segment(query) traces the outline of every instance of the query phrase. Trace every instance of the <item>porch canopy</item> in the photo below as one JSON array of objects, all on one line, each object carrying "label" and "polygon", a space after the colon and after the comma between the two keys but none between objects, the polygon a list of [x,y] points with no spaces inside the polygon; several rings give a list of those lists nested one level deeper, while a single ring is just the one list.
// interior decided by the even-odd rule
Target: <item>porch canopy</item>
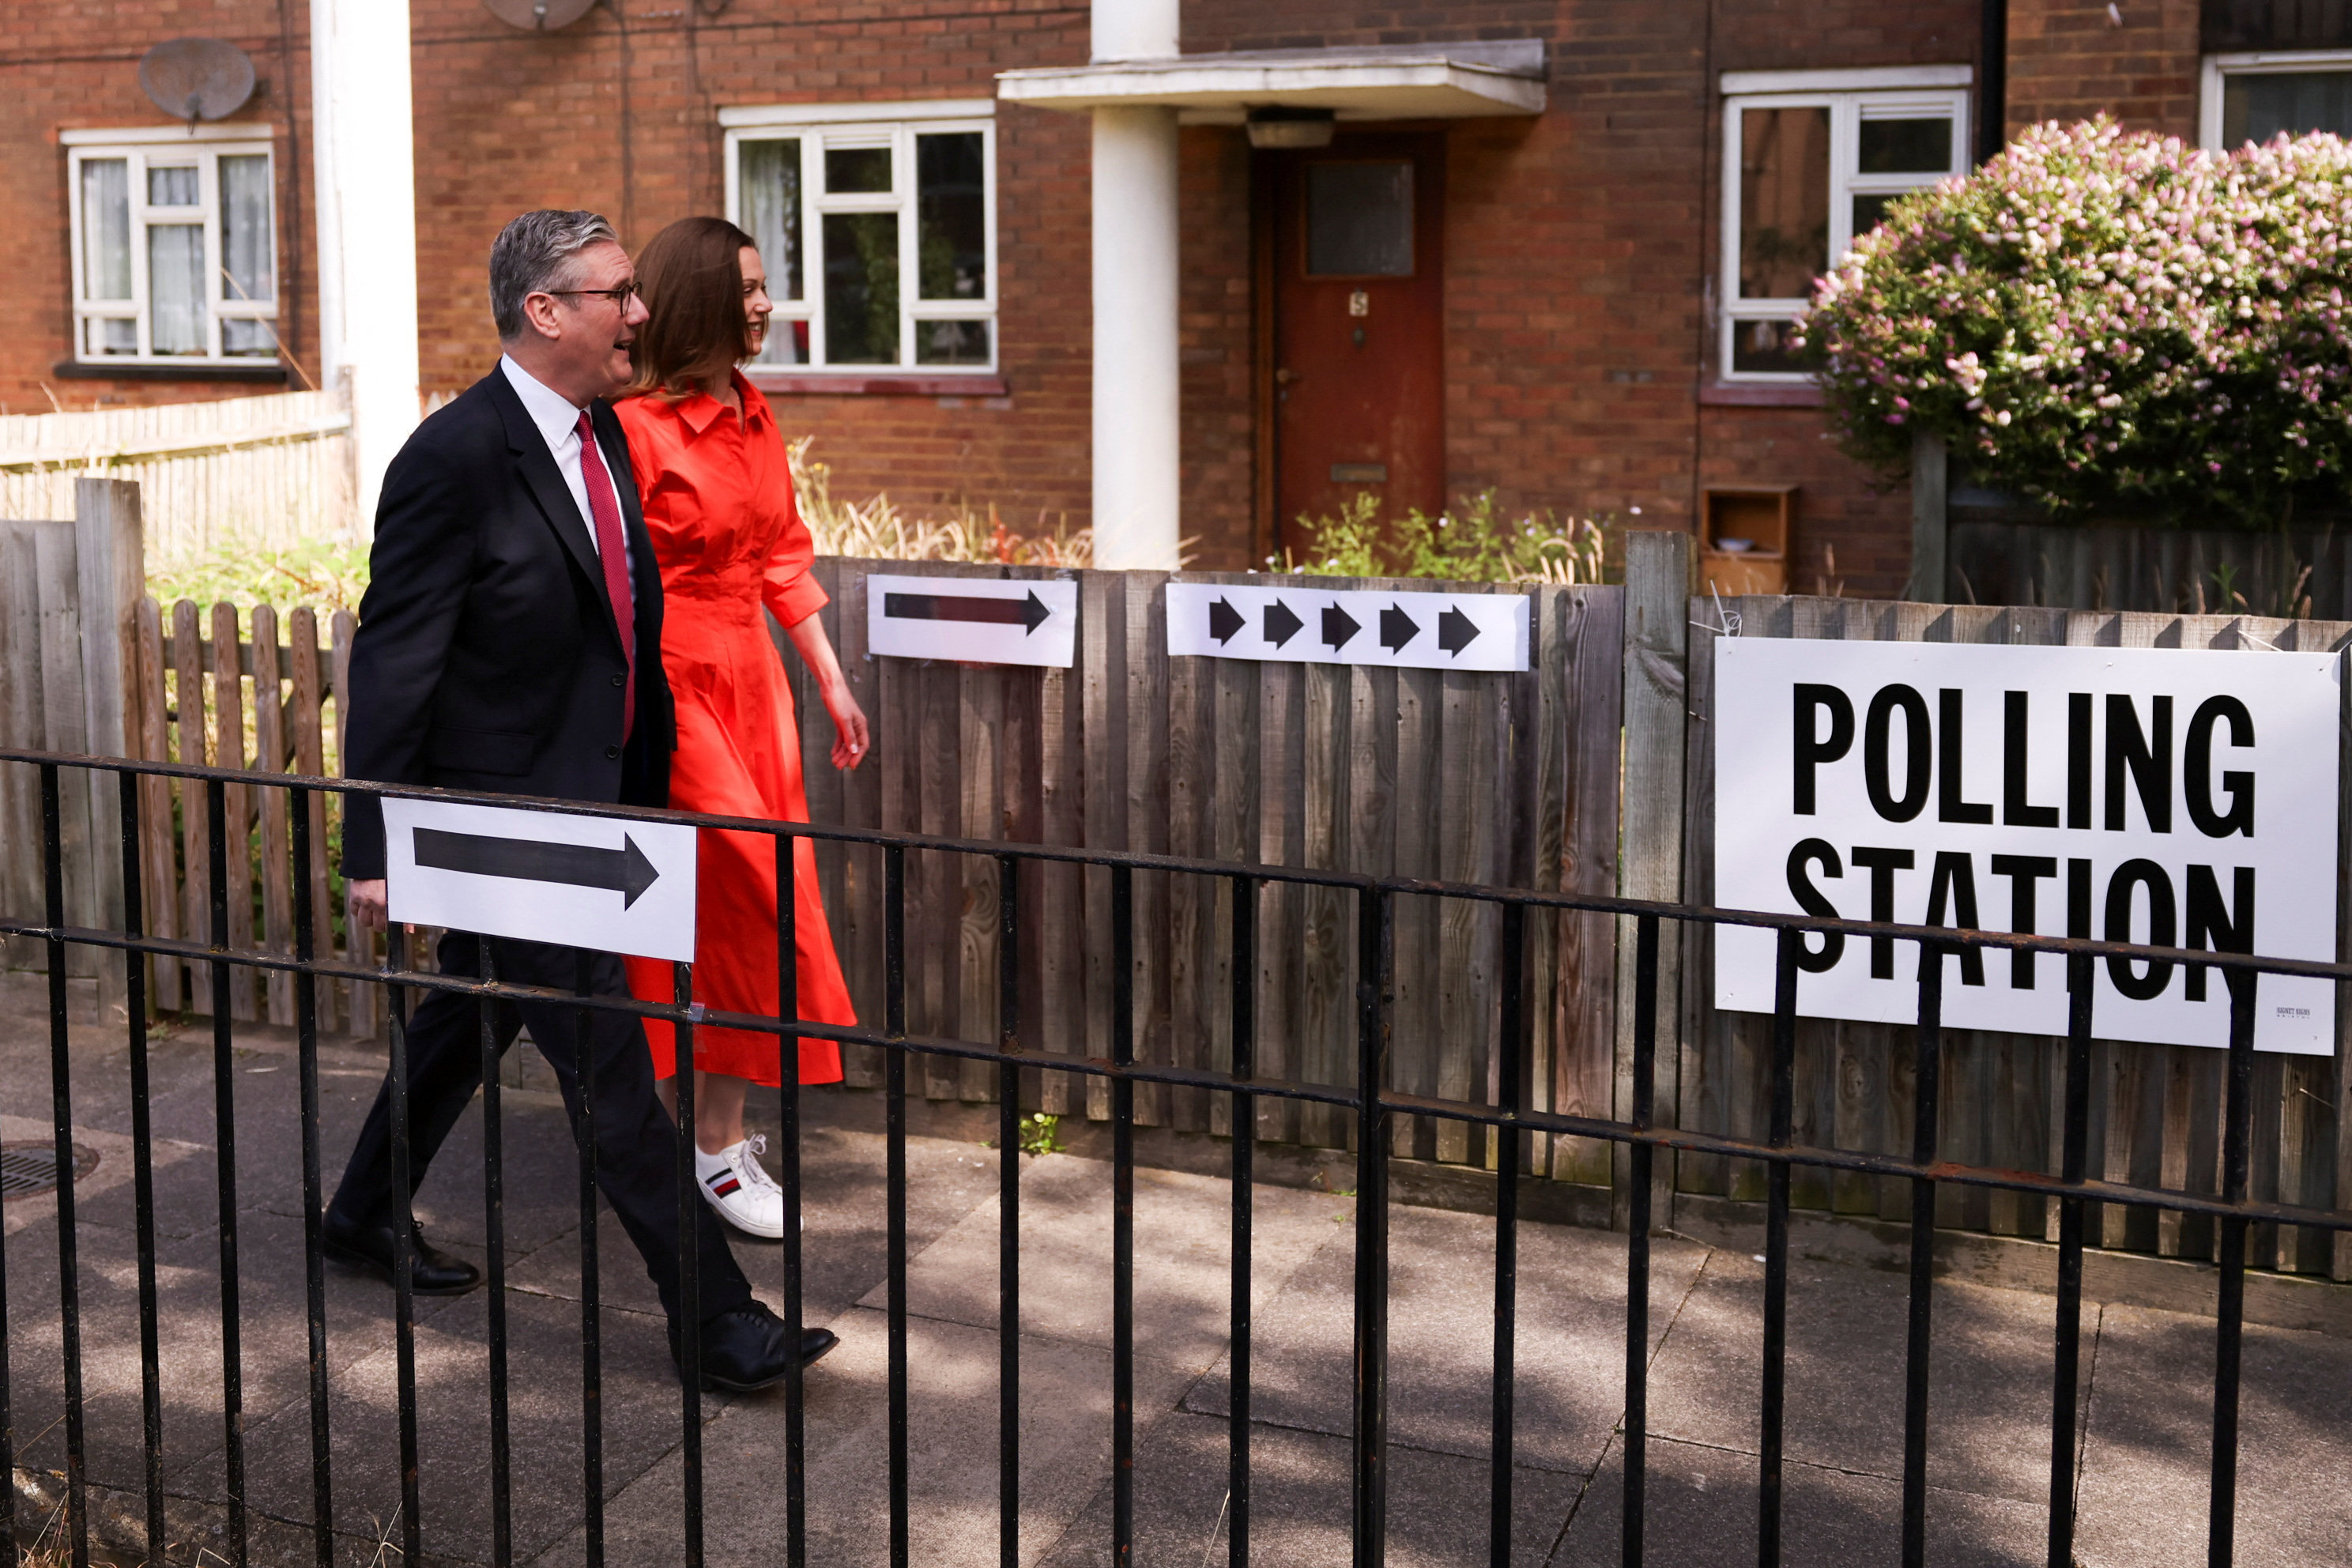
[{"label": "porch canopy", "polygon": [[1075,67],[1015,69],[997,75],[999,99],[1062,110],[1154,107],[1173,108],[1187,123],[1241,123],[1253,108],[1329,110],[1339,121],[1444,119],[1540,114],[1546,104],[1544,42],[1536,39],[1387,46],[1250,51],[1105,61]]}]

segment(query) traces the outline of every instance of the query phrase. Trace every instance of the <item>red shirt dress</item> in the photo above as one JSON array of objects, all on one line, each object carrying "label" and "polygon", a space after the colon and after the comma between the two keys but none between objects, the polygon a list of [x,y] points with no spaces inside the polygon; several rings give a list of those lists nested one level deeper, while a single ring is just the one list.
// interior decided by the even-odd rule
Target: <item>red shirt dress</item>
[{"label": "red shirt dress", "polygon": [[[669,805],[700,813],[804,822],[808,818],[794,701],[761,609],[789,627],[825,605],[826,594],[808,576],[814,544],[798,514],[785,445],[765,398],[738,374],[741,416],[703,392],[675,402],[649,395],[616,405],[665,591],[662,657],[677,709],[677,745],[670,764]],[[774,840],[763,836],[704,829],[700,834],[694,1000],[714,1010],[779,1016]],[[800,837],[795,846],[798,1013],[801,1019],[845,1026],[856,1021],[823,909],[812,841]],[[704,1026],[694,1032],[696,1066],[772,1087],[781,1083],[777,1037]],[[664,961],[628,958],[630,991],[639,1000],[672,1001],[672,970]],[[826,1040],[799,1042],[799,1082],[840,1081],[839,1048]],[[646,1021],[656,1078],[675,1072],[676,1041],[667,1022]]]}]

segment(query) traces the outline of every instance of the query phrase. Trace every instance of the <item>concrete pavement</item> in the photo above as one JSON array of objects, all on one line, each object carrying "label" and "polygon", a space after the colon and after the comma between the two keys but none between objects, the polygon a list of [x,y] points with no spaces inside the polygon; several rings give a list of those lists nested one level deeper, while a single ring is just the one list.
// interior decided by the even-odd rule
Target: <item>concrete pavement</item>
[{"label": "concrete pavement", "polygon": [[[912,1562],[945,1564],[997,1561],[997,1152],[949,1136],[909,1139]],[[1101,1162],[1062,1153],[1023,1161],[1022,1560],[1055,1568],[1110,1562],[1110,1181]],[[1324,1189],[1266,1185],[1256,1193],[1253,1540],[1261,1563],[1348,1561],[1353,1199]],[[1145,1168],[1137,1174],[1137,1563],[1187,1567],[1223,1561],[1228,1398],[1227,1187],[1214,1177]],[[1623,1242],[1604,1232],[1526,1223],[1521,1243],[1513,1560],[1533,1565],[1614,1563],[1622,1481]],[[1475,1214],[1399,1206],[1392,1218],[1390,1562],[1409,1565],[1486,1563],[1493,1222]],[[845,1568],[887,1563],[884,1184],[870,1095],[810,1096],[806,1313],[844,1342],[808,1379],[810,1562]],[[1761,1266],[1750,1257],[1667,1237],[1654,1248],[1649,1561],[1690,1565],[1753,1562]],[[232,1057],[246,1456],[254,1563],[309,1563],[311,1469],[302,1282],[298,1074],[286,1032],[242,1027]],[[1893,1562],[1899,1523],[1905,1282],[1898,1275],[1801,1257],[1791,1269],[1787,1559],[1791,1563]],[[2078,1559],[2089,1568],[2201,1559],[2212,1331],[2197,1317],[2095,1301],[2085,1306]],[[1929,1560],[1939,1564],[2037,1564],[2043,1559],[2051,1300],[2046,1295],[1948,1281],[1937,1289]],[[209,1030],[160,1039],[152,1060],[165,1479],[176,1563],[226,1549],[217,1123]],[[516,1555],[550,1564],[582,1562],[577,1199],[571,1144],[553,1095],[509,1089],[506,1149]],[[126,1051],[120,1039],[78,1028],[73,1065],[77,1141],[99,1159],[76,1189],[92,1516],[102,1536],[135,1542],[141,1512],[140,1369]],[[2254,1327],[2247,1337],[2239,1562],[2252,1564],[2352,1562],[2352,1341],[2317,1332]],[[598,1235],[603,1255],[607,1563],[677,1561],[680,1410],[649,1282],[609,1215]],[[328,1341],[339,1561],[396,1563],[397,1426],[389,1290],[331,1268]],[[417,1358],[426,1561],[478,1563],[490,1556],[484,1296],[418,1303]],[[56,1494],[65,1458],[54,1205],[45,1197],[5,1205],[7,1343],[21,1516]],[[709,1562],[766,1564],[781,1552],[782,1405],[774,1396],[709,1397],[703,1437]],[[479,1116],[467,1116],[429,1179],[419,1209],[437,1244],[481,1258]],[[0,1018],[0,1142],[48,1137],[47,1040],[40,1019]],[[379,1055],[340,1044],[321,1051],[323,1145],[330,1184],[382,1070]],[[778,1250],[745,1241],[738,1255],[773,1301]]]}]

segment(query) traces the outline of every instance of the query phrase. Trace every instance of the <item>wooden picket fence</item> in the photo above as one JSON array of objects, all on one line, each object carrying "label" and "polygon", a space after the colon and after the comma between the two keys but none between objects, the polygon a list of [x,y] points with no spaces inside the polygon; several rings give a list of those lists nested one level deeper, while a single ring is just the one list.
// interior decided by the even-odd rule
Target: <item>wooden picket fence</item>
[{"label": "wooden picket fence", "polygon": [[[346,688],[354,620],[347,610],[324,618],[306,605],[285,614],[263,604],[244,613],[226,602],[205,608],[183,599],[165,611],[150,596],[137,605],[134,668],[140,724],[134,753],[144,759],[320,776],[339,773],[342,731],[341,695]],[[230,944],[289,954],[294,951],[294,876],[290,792],[231,784],[222,791],[229,830],[224,882]],[[155,777],[142,784],[142,869],[152,931],[158,936],[205,939],[211,930],[212,875],[205,790],[199,784]],[[318,919],[317,951],[350,956],[328,890],[339,798],[313,795],[309,801],[311,854],[306,874]],[[231,1016],[284,1025],[295,1022],[291,978],[237,968],[230,973]],[[321,1030],[374,1035],[383,1018],[383,994],[375,985],[321,982],[319,990]],[[210,968],[158,960],[150,981],[158,1009],[209,1014],[214,1006]],[[375,945],[362,940],[360,962],[373,962]]]}]

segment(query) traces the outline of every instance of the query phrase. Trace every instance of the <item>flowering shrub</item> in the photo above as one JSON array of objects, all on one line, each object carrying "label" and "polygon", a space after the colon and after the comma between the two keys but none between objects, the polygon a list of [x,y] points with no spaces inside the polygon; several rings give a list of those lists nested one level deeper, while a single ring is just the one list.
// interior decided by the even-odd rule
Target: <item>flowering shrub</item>
[{"label": "flowering shrub", "polygon": [[2214,154],[2149,134],[2127,134],[2106,119],[2071,127],[2039,125],[1977,172],[1901,199],[1817,287],[1805,331],[1843,446],[1860,458],[1899,470],[1920,427],[1942,437],[1980,479],[2041,501],[2060,516],[2120,508],[2186,525],[2281,523],[2298,489],[2341,489],[2352,461],[2352,350],[2344,319],[2352,281],[2352,148],[2325,133]]}]

